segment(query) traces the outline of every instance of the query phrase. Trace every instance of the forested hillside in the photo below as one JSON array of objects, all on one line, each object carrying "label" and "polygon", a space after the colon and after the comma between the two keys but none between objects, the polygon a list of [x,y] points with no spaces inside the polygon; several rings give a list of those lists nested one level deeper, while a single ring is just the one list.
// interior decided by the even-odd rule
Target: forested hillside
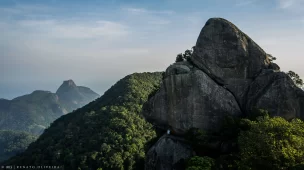
[{"label": "forested hillside", "polygon": [[0,130],[0,162],[7,159],[12,156],[17,155],[15,154],[22,153],[28,146],[28,145],[37,139],[37,137],[30,134],[29,133],[12,131],[4,130]]},{"label": "forested hillside", "polygon": [[18,97],[12,100],[3,100],[2,104],[0,108],[0,115],[1,119],[0,124],[0,130],[9,130],[24,131],[33,134],[37,135],[42,133],[45,128],[52,122],[59,117],[67,113],[67,110],[61,106],[61,105],[56,94],[47,91],[43,91],[37,90],[30,94]]},{"label": "forested hillside", "polygon": [[30,145],[28,149],[23,153],[5,162],[4,164],[16,165],[20,164],[35,165],[64,165],[64,169],[143,169],[144,165],[145,151],[145,147],[148,142],[157,136],[151,124],[146,122],[140,114],[144,103],[148,100],[149,95],[158,89],[162,78],[162,73],[158,72],[156,73],[137,73],[127,76],[119,81],[113,86],[100,98],[84,107],[62,117],[57,120],[41,135],[37,141]]}]

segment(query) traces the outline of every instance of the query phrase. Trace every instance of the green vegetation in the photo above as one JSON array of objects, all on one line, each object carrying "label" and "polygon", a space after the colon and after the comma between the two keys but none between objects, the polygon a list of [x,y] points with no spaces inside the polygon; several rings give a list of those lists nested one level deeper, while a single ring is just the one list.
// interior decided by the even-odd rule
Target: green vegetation
[{"label": "green vegetation", "polygon": [[35,142],[23,153],[11,159],[4,164],[52,165],[64,165],[64,169],[115,169],[119,170],[128,169],[144,169],[145,146],[150,141],[157,136],[151,124],[146,122],[140,114],[142,110],[143,104],[147,101],[150,94],[159,88],[160,83],[162,79],[162,73],[135,73],[124,78],[119,81],[106,92],[102,97],[80,109],[77,110],[58,119],[41,135],[39,139]]},{"label": "green vegetation", "polygon": [[17,154],[22,152],[27,148],[29,144],[36,140],[37,137],[27,133],[23,132],[19,132],[3,130],[0,130],[0,162],[1,162]]},{"label": "green vegetation", "polygon": [[24,131],[32,134],[37,135],[41,134],[45,128],[52,122],[59,117],[66,113],[67,113],[61,106],[57,99],[57,95],[50,92],[44,91],[34,91],[33,93],[19,97],[9,101],[5,102],[0,109],[0,115],[1,119],[6,121],[0,122],[0,129],[5,130]]},{"label": "green vegetation", "polygon": [[175,63],[176,62],[188,61],[192,55],[195,48],[195,46],[193,46],[191,50],[188,49],[184,51],[186,52],[182,53],[181,53],[177,55]]},{"label": "green vegetation", "polygon": [[286,169],[300,164],[304,164],[304,122],[298,119],[295,119],[289,122],[282,118],[278,117],[270,118],[268,115],[263,117],[259,117],[257,121],[248,121],[250,128],[248,131],[242,131],[239,136],[240,160],[240,165],[241,169]]},{"label": "green vegetation", "polygon": [[[304,83],[303,81],[298,74],[293,71],[288,71],[286,74],[289,76],[298,87],[303,87]],[[267,57],[270,62],[272,62],[276,60],[277,58],[271,55],[272,54],[267,54]]]},{"label": "green vegetation", "polygon": [[192,157],[189,161],[188,159],[187,166],[186,170],[211,170],[215,163],[214,159],[213,159],[209,157],[201,157],[196,156]]},{"label": "green vegetation", "polygon": [[272,54],[267,54],[267,57],[270,62],[272,62],[276,60],[277,58],[271,55]]},{"label": "green vegetation", "polygon": [[[304,167],[304,122],[298,119],[295,119],[289,122],[280,117],[269,117],[266,111],[261,110],[256,112],[248,119],[233,119],[228,117],[224,124],[223,128],[220,132],[214,133],[207,133],[197,129],[191,129],[187,135],[187,137],[199,157],[193,157],[194,167],[188,165],[189,168],[197,169],[201,168],[201,165],[206,165],[207,160],[205,156],[211,157],[215,159],[214,169],[227,169],[252,170],[267,169],[271,170],[284,169],[300,169]],[[236,148],[231,145],[229,151],[223,151],[223,145],[224,143],[236,144]],[[215,143],[220,143],[218,148]]]},{"label": "green vegetation", "polygon": [[30,133],[34,135],[40,135],[44,130],[47,127],[55,120],[61,116],[76,109],[81,107],[100,96],[88,88],[80,86],[76,86],[70,79],[70,81],[75,86],[67,86],[65,82],[59,89],[59,94],[52,93],[48,91],[36,90],[30,94],[18,97],[12,100],[8,100],[0,99],[0,116],[2,120],[6,120],[0,122],[0,130],[5,130],[22,131]]}]

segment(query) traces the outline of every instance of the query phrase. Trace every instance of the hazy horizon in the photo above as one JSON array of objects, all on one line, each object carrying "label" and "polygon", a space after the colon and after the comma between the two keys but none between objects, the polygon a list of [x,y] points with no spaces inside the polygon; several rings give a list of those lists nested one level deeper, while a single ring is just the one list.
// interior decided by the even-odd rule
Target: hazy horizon
[{"label": "hazy horizon", "polygon": [[276,63],[280,66],[282,71],[294,71],[304,78],[303,58],[301,58],[302,47],[304,43],[304,0],[270,0],[266,2],[262,0],[218,0],[212,1],[190,0],[186,2],[182,0],[128,1],[114,0],[103,2],[92,0],[85,1],[75,0],[68,0],[64,1],[54,0],[47,1],[31,0],[24,1],[18,0],[0,0],[0,30],[2,34],[0,38],[0,78],[0,98],[11,99],[21,95],[28,94],[35,90],[43,90],[55,92],[64,80],[73,79],[78,86],[85,86],[90,88],[101,95],[117,81],[127,75],[136,72],[144,72],[163,71],[174,62],[177,54],[189,49],[195,44],[199,34],[206,21],[212,17],[222,17],[232,22],[248,35],[268,53],[277,57]]}]

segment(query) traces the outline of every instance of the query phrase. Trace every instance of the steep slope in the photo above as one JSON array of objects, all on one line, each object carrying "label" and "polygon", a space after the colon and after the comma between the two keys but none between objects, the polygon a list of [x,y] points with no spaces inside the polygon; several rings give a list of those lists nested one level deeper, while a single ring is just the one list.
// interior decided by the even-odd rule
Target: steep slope
[{"label": "steep slope", "polygon": [[162,77],[161,73],[135,73],[124,78],[119,81],[113,86],[101,97],[95,101],[69,114],[65,115],[58,119],[41,135],[37,141],[30,145],[28,149],[23,153],[5,162],[4,164],[23,165],[64,165],[64,169],[96,169],[100,168],[105,169],[143,169],[143,162],[145,155],[145,144],[149,141],[156,135],[151,124],[147,123],[140,115],[143,105],[148,99],[149,95],[158,89]]},{"label": "steep slope", "polygon": [[15,155],[24,151],[28,146],[31,143],[37,139],[37,137],[30,134],[29,133],[12,131],[0,130],[0,162],[1,162]]}]

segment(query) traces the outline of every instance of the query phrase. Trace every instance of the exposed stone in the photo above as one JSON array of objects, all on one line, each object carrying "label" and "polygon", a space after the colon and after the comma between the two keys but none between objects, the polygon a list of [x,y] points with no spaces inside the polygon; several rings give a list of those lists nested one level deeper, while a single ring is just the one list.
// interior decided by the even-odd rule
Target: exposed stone
[{"label": "exposed stone", "polygon": [[[304,91],[296,86],[290,77],[286,74],[280,71],[280,67],[276,64],[270,62],[269,57],[256,43],[234,25],[228,21],[220,18],[213,18],[207,21],[198,38],[194,52],[189,62],[185,61],[175,63],[167,68],[160,90],[150,99],[147,105],[147,109],[144,113],[145,117],[159,127],[164,129],[170,128],[173,135],[176,134],[182,134],[191,128],[197,128],[208,131],[220,131],[222,120],[227,116],[237,117],[241,116],[245,117],[250,115],[254,109],[263,109],[268,111],[271,116],[280,116],[288,120],[295,118],[299,118],[304,120]],[[186,156],[181,153],[177,154],[172,148],[177,147],[179,151],[185,149],[164,137],[148,152],[146,169],[174,169],[173,165]],[[229,153],[237,147],[235,141],[221,141],[221,139],[216,139],[206,144],[206,149],[199,152],[214,153]]]},{"label": "exposed stone", "polygon": [[280,67],[275,63],[270,63],[269,65],[269,69],[275,70],[276,71],[280,71]]},{"label": "exposed stone", "polygon": [[146,156],[145,170],[184,170],[185,168],[185,160],[193,156],[193,151],[190,145],[186,144],[185,141],[179,138],[168,135],[163,135],[158,141],[155,145],[151,147]]},{"label": "exposed stone", "polygon": [[210,76],[214,78],[218,83],[223,84],[227,84],[228,79],[252,79],[258,75],[261,70],[268,67],[269,61],[267,58],[267,54],[252,40],[245,34],[234,25],[230,22],[224,19],[218,18],[212,18],[207,21],[201,32],[197,41],[195,49],[191,58],[192,62],[202,70]]},{"label": "exposed stone", "polygon": [[[194,68],[188,73],[178,74],[173,75],[170,68],[181,68],[181,64],[175,64],[170,66],[166,72],[165,78],[163,81],[163,85],[160,90],[149,102],[150,111],[145,114],[146,118],[157,124],[168,124],[175,133],[183,133],[193,127],[208,130],[216,131],[221,125],[223,118],[229,115],[232,116],[241,116],[241,111],[234,97],[231,93],[221,86],[220,86],[201,70]],[[186,68],[186,65],[182,66]]]},{"label": "exposed stone", "polygon": [[296,86],[288,75],[282,72],[275,72],[267,70],[263,71],[261,75],[259,75],[251,85],[247,97],[248,102],[247,103],[247,113],[251,113],[254,108],[267,110],[271,116],[279,116],[283,117],[288,120],[298,117],[299,118],[303,118],[303,100],[304,92]]},{"label": "exposed stone", "polygon": [[249,87],[249,86],[252,82],[252,80],[250,79],[229,79],[227,82],[227,84],[223,86],[227,89],[225,90],[227,90],[231,92],[234,96],[239,105],[240,109],[244,112],[246,107],[246,100],[247,94]]},{"label": "exposed stone", "polygon": [[185,74],[190,72],[191,68],[193,68],[193,67],[189,62],[185,61],[181,62],[178,62],[172,65],[167,68],[166,73],[167,77],[169,75],[181,74]]}]

